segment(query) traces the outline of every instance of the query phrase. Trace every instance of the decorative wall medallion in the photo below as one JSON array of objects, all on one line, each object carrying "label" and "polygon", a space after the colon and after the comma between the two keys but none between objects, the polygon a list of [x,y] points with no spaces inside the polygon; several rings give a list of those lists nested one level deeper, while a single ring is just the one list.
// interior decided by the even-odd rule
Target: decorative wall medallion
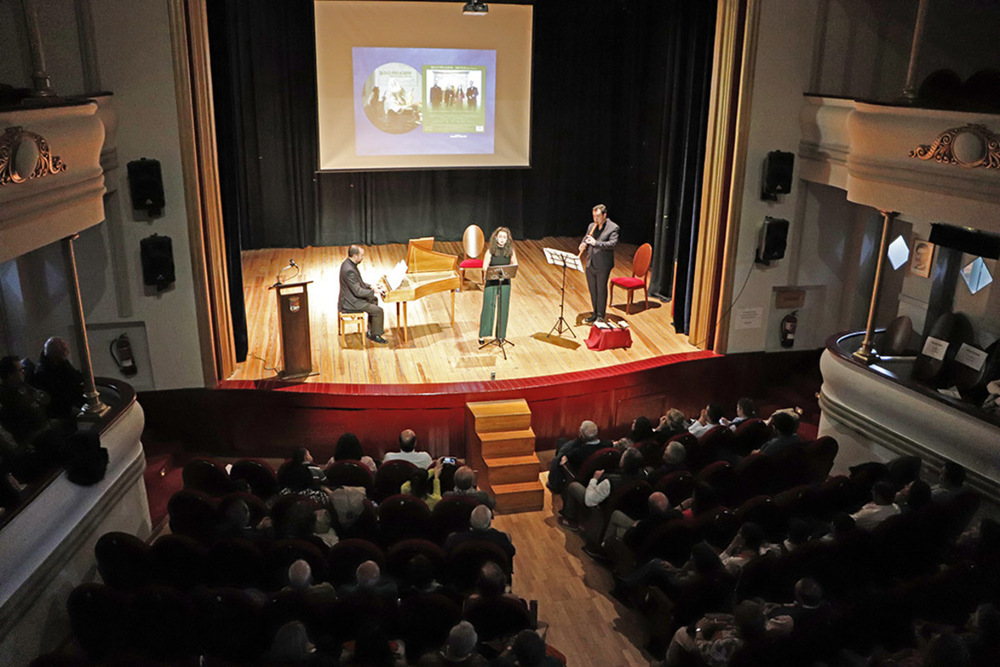
[{"label": "decorative wall medallion", "polygon": [[989,169],[1000,169],[1000,135],[995,134],[982,124],[969,124],[962,127],[954,128],[944,131],[931,145],[920,145],[910,153],[910,157],[926,160],[933,159],[941,163],[952,164],[969,168],[983,167]]},{"label": "decorative wall medallion", "polygon": [[16,127],[8,127],[0,138],[0,185],[15,183],[22,183],[28,180],[65,171],[67,167],[58,156],[52,155],[46,140],[41,135]]}]

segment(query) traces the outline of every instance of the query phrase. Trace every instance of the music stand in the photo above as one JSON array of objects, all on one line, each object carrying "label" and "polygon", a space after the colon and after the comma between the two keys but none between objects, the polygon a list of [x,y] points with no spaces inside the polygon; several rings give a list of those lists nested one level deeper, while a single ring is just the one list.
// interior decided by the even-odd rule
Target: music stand
[{"label": "music stand", "polygon": [[560,311],[559,318],[546,337],[550,337],[553,330],[560,335],[567,330],[575,337],[575,333],[564,317],[566,270],[567,267],[583,272],[584,269],[579,256],[569,252],[562,251],[552,248],[542,248],[547,261],[551,264],[562,266],[562,277]]},{"label": "music stand", "polygon": [[[488,267],[484,272],[483,280],[485,290],[485,283],[492,280],[500,281],[503,280],[510,280],[516,276],[518,265],[501,265]],[[490,345],[497,345],[500,349],[506,361],[506,357],[505,346],[516,346],[512,343],[504,338],[495,338],[480,345],[478,349],[482,349]],[[494,314],[497,320],[495,325],[499,326],[499,316],[498,307],[500,295],[500,289],[496,289],[493,307]]]}]

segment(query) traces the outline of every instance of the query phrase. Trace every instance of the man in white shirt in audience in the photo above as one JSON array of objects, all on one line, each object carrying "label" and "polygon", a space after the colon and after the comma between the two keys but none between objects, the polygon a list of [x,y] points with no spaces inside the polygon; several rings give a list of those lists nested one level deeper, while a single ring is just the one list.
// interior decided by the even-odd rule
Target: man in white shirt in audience
[{"label": "man in white shirt in audience", "polygon": [[895,492],[891,485],[881,480],[874,485],[872,491],[872,502],[865,505],[853,515],[856,527],[865,530],[870,530],[886,519],[899,514],[901,510],[894,502]]},{"label": "man in white shirt in audience", "polygon": [[717,403],[712,403],[705,407],[701,412],[699,418],[692,423],[688,428],[689,432],[696,437],[699,438],[713,428],[720,425],[720,420],[724,417],[723,407]]},{"label": "man in white shirt in audience", "polygon": [[399,436],[400,452],[387,452],[384,457],[384,462],[388,462],[394,460],[401,460],[408,461],[421,468],[427,468],[432,464],[433,460],[430,454],[424,451],[417,451],[416,448],[417,437],[414,431],[410,429],[406,429],[401,432]]}]

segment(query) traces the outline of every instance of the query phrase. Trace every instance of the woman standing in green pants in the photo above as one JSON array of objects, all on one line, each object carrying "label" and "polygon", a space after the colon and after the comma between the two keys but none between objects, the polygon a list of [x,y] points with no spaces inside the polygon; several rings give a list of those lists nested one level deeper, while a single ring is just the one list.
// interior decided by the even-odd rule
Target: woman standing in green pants
[{"label": "woman standing in green pants", "polygon": [[[479,331],[479,343],[483,344],[493,329],[495,307],[499,311],[497,318],[496,339],[505,340],[511,287],[509,279],[486,281],[483,294],[483,303]],[[516,265],[517,261],[509,228],[499,226],[491,235],[488,248],[484,255],[483,267],[484,273],[489,266]],[[496,298],[499,290],[499,299]]]}]

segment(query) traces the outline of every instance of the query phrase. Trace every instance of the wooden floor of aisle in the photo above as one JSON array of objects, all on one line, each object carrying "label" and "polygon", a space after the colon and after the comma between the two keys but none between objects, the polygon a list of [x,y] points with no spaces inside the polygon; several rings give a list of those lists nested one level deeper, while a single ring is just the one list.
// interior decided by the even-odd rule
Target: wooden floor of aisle
[{"label": "wooden floor of aisle", "polygon": [[[399,384],[478,381],[535,377],[589,370],[695,350],[685,336],[674,333],[669,306],[652,298],[644,308],[641,289],[636,295],[631,314],[625,314],[626,292],[618,288],[608,309],[609,318],[626,319],[632,329],[632,348],[594,352],[582,344],[590,329],[580,321],[590,313],[590,298],[583,272],[567,270],[565,317],[574,326],[575,338],[570,334],[546,336],[558,319],[562,270],[545,262],[543,246],[575,252],[578,239],[546,238],[540,241],[521,241],[516,244],[520,270],[513,283],[507,337],[512,343],[505,361],[495,346],[480,351],[477,339],[482,300],[481,288],[469,285],[455,296],[455,326],[450,325],[450,294],[434,294],[409,304],[409,339],[404,341],[398,328],[394,304],[385,305],[388,346],[365,345],[361,335],[353,333],[338,337],[337,309],[340,266],[347,254],[347,246],[244,251],[243,256],[244,293],[248,318],[249,354],[247,361],[238,365],[230,380],[272,379],[281,363],[275,296],[271,287],[279,270],[293,257],[304,271],[293,280],[310,280],[309,297],[313,368],[318,374],[307,381],[360,384]],[[405,244],[370,246],[360,267],[363,277],[372,284],[406,256]],[[635,246],[618,244],[613,276],[630,276]],[[437,242],[434,250],[462,256],[460,242]]]},{"label": "wooden floor of aisle", "polygon": [[611,597],[612,573],[582,552],[583,536],[560,527],[553,512],[551,492],[545,489],[545,505],[541,511],[496,516],[494,527],[509,534],[517,550],[514,562],[513,592],[522,598],[539,600],[539,620],[548,623],[547,642],[564,654],[570,667],[640,666],[649,667],[653,658],[639,648],[647,641],[641,616]]}]

